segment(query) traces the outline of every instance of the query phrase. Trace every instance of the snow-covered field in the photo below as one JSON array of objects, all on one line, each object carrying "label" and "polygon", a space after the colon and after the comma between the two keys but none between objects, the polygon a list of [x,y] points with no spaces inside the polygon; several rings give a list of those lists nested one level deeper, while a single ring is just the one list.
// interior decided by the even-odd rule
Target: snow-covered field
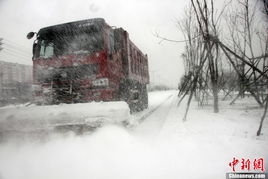
[{"label": "snow-covered field", "polygon": [[[91,134],[77,136],[71,133],[65,134],[55,134],[45,141],[31,140],[20,142],[13,139],[0,144],[0,179],[59,179],[84,178],[101,179],[105,178],[128,179],[164,179],[178,179],[182,178],[193,179],[208,179],[225,178],[226,172],[231,172],[230,162],[235,158],[240,159],[244,158],[252,161],[256,158],[264,158],[266,168],[268,157],[268,147],[267,143],[268,135],[268,121],[266,116],[263,128],[263,134],[256,138],[256,133],[262,111],[250,97],[238,102],[230,107],[227,102],[220,102],[221,109],[219,114],[213,114],[211,106],[198,108],[195,101],[192,105],[186,122],[181,122],[185,111],[185,101],[177,108],[177,91],[164,91],[162,92],[150,92],[149,97],[149,109],[131,116],[132,125],[128,128],[116,125],[106,125]],[[140,121],[148,112],[152,113]],[[235,168],[239,171],[239,165]]]}]

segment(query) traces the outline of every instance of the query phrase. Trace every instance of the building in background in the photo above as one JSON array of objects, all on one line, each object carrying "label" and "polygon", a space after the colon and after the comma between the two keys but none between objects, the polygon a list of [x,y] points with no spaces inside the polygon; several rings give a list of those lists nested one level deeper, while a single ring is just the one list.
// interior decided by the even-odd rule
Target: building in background
[{"label": "building in background", "polygon": [[31,95],[32,73],[32,66],[15,63],[0,61],[0,105],[3,105],[11,103],[15,103],[26,102],[30,100],[31,99]]}]

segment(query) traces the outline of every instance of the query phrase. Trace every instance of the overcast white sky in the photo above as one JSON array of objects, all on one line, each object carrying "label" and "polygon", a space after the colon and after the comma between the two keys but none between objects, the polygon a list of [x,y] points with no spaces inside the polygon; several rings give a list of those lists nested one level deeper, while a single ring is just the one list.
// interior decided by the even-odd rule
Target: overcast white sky
[{"label": "overcast white sky", "polygon": [[[0,52],[0,60],[27,64],[31,64],[31,49],[33,40],[26,40],[26,34],[31,31],[37,31],[43,27],[73,21],[98,17],[104,18],[109,25],[113,26],[122,27],[129,32],[131,40],[145,53],[147,53],[149,58],[149,66],[151,82],[176,87],[180,77],[183,73],[183,64],[180,56],[184,47],[184,43],[179,43],[163,42],[159,45],[159,40],[153,34],[158,31],[161,35],[171,39],[183,40],[183,37],[176,25],[177,19],[183,19],[184,11],[190,2],[189,0],[22,0],[0,0],[0,37],[4,37],[4,43],[8,43],[7,49]],[[215,0],[219,7],[224,1],[220,0]],[[255,3],[255,0],[250,1]]]},{"label": "overcast white sky", "polygon": [[[149,58],[149,64],[151,79],[153,82],[166,84],[176,87],[179,79],[183,72],[183,67],[180,58],[180,54],[183,49],[183,44],[179,44],[166,42],[159,44],[159,40],[152,34],[156,31],[160,32],[163,36],[176,39],[183,39],[179,30],[176,26],[176,20],[182,16],[187,0],[74,0],[13,0],[0,0],[0,37],[4,37],[4,42],[14,46],[15,50],[26,50],[28,54],[12,51],[0,52],[0,60],[19,63],[28,64],[32,63],[31,59],[26,57],[31,56],[31,49],[33,40],[26,40],[26,34],[30,31],[37,31],[43,27],[60,23],[97,17],[101,17],[105,19],[109,25],[113,26],[122,27],[128,31],[132,40],[143,52],[148,54]],[[20,58],[22,54],[24,58]],[[9,46],[10,49],[14,48]]]}]

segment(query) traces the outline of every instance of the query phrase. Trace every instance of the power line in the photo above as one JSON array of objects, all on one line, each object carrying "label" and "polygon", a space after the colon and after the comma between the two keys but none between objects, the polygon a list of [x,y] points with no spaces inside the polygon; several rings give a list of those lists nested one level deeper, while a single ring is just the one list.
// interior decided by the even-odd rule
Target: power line
[{"label": "power line", "polygon": [[0,49],[1,53],[2,58],[9,58],[9,57],[21,60],[29,62],[29,59],[33,58],[29,55],[29,51],[26,47],[15,42],[11,41],[7,39],[0,38],[0,42],[1,42],[0,46],[1,50]]},{"label": "power line", "polygon": [[30,54],[29,53],[30,50],[22,49],[8,43],[3,43],[3,45],[8,46],[11,48],[13,48],[13,49],[21,52],[26,54]]},{"label": "power line", "polygon": [[12,41],[5,38],[4,41],[6,41],[13,44],[21,47],[25,49],[31,49],[29,47],[22,45]]},{"label": "power line", "polygon": [[26,57],[24,57],[20,55],[7,51],[5,50],[7,49],[3,49],[3,53],[4,52],[8,54],[18,58],[18,56],[21,60],[28,61],[30,61],[28,60],[32,58],[29,58],[29,59]]},{"label": "power line", "polygon": [[31,58],[31,55],[20,52],[13,49],[11,49],[4,47],[3,49],[7,50],[13,53],[23,56],[27,58]]},{"label": "power line", "polygon": [[2,52],[7,52],[7,53],[16,55],[27,59],[32,57],[30,56],[23,55],[8,49],[4,48]]}]

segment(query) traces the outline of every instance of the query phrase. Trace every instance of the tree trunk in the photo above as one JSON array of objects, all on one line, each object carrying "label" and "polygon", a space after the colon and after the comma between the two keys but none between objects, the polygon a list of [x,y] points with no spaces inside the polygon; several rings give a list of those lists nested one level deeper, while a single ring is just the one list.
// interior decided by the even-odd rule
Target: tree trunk
[{"label": "tree trunk", "polygon": [[218,96],[218,87],[217,82],[213,82],[212,84],[212,88],[214,101],[214,113],[218,113],[219,111]]},{"label": "tree trunk", "polygon": [[259,128],[257,132],[257,136],[259,136],[261,133],[263,122],[267,112],[268,106],[268,95],[267,93],[266,102],[265,109],[262,117],[260,123]]}]

